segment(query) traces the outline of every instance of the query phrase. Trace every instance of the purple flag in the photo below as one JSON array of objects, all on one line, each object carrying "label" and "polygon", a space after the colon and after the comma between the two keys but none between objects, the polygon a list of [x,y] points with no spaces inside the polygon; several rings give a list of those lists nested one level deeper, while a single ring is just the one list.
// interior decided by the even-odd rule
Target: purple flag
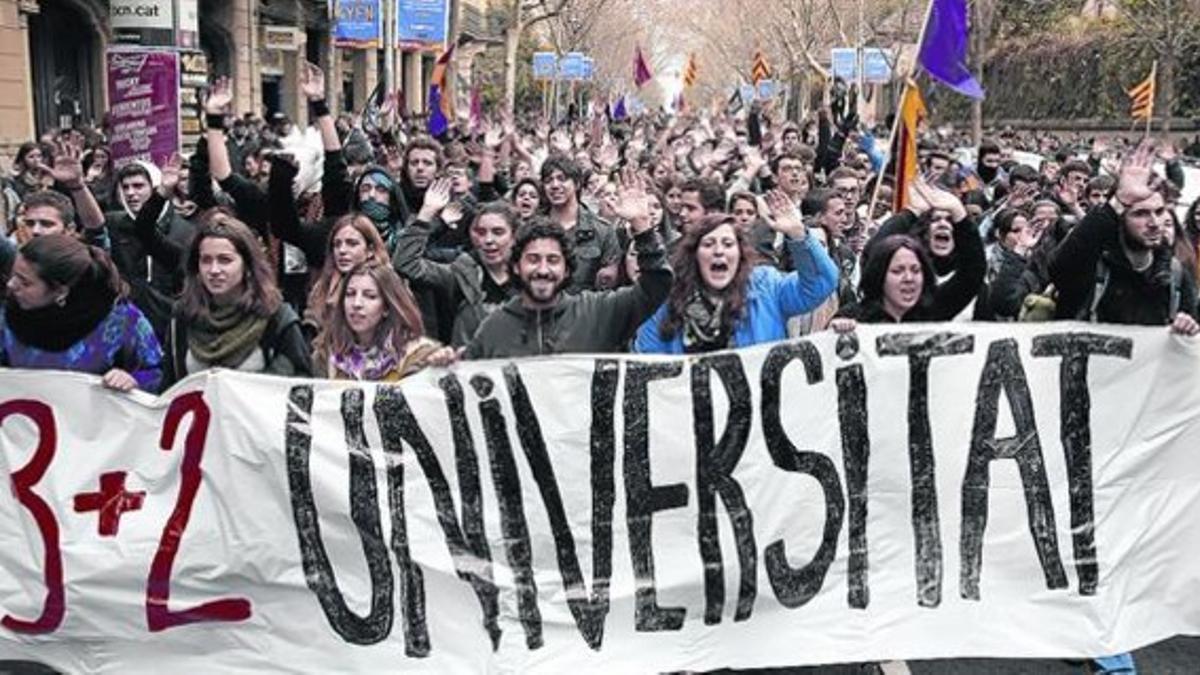
[{"label": "purple flag", "polygon": [[919,62],[930,75],[947,86],[970,98],[984,99],[984,90],[974,78],[967,64],[968,48],[968,17],[966,0],[931,0],[932,5],[919,53]]},{"label": "purple flag", "polygon": [[430,135],[436,137],[440,137],[448,131],[449,125],[441,105],[441,91],[439,86],[435,84],[430,87],[427,108],[429,112],[429,117],[427,123],[427,129]]},{"label": "purple flag", "polygon": [[623,120],[627,117],[627,113],[625,103],[625,98],[623,95],[612,108],[611,115],[612,120],[617,121]]},{"label": "purple flag", "polygon": [[640,88],[646,83],[654,78],[640,48],[638,46],[636,49],[634,64],[634,79],[636,86]]}]

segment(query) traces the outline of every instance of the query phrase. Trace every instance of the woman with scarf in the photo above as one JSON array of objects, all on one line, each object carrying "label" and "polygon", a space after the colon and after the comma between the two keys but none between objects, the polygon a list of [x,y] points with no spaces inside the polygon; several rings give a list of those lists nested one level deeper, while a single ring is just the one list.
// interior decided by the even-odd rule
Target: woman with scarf
[{"label": "woman with scarf", "polygon": [[170,373],[174,381],[212,367],[289,376],[311,375],[311,366],[298,315],[282,299],[270,269],[270,265],[254,235],[246,225],[219,210],[201,225],[188,251],[183,292],[176,306],[169,332]]},{"label": "woman with scarf", "polygon": [[321,270],[310,290],[304,316],[304,330],[314,337],[336,312],[339,289],[344,276],[357,265],[370,260],[385,266],[390,266],[390,260],[384,243],[372,221],[361,213],[344,215],[335,222],[320,259],[310,259],[310,265],[321,265]]},{"label": "woman with scarf", "polygon": [[17,368],[65,370],[101,375],[104,385],[123,392],[138,388],[155,394],[163,382],[162,351],[148,320],[125,296],[126,289],[111,259],[103,250],[85,244],[71,235],[56,234],[36,237],[21,248],[8,281],[6,306],[0,313],[0,366]]},{"label": "woman with scarf", "polygon": [[314,359],[318,375],[331,379],[382,382],[398,381],[426,367],[447,365],[457,360],[459,352],[423,336],[422,319],[414,299],[404,283],[388,264],[369,260],[354,267],[339,284],[336,308],[314,342]]},{"label": "woman with scarf", "polygon": [[725,214],[708,215],[682,235],[672,257],[675,281],[667,301],[639,330],[634,345],[636,353],[701,353],[785,339],[787,319],[815,309],[837,289],[838,269],[818,239],[804,225],[796,208],[791,207],[776,209],[770,222],[773,228],[784,235],[796,270],[785,274],[772,267],[754,264],[755,254],[744,231],[738,228],[733,217]]}]

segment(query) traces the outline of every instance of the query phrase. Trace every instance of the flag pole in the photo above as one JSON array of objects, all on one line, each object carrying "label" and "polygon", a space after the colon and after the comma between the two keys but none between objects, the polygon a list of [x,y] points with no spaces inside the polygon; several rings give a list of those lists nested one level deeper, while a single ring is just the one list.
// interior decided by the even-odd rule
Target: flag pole
[{"label": "flag pole", "polygon": [[888,165],[892,159],[892,149],[898,135],[898,129],[901,122],[900,107],[903,103],[904,97],[916,72],[917,65],[920,60],[920,53],[932,13],[934,0],[929,0],[917,42],[917,52],[903,80],[903,88],[899,102],[894,111],[894,118],[884,156],[884,160],[877,176],[876,181],[868,207],[867,220],[873,222],[875,208]]},{"label": "flag pole", "polygon": [[1152,69],[1150,77],[1151,81],[1151,94],[1150,109],[1146,121],[1145,138],[1148,139],[1151,134],[1151,127],[1154,116],[1157,93],[1157,59],[1152,62]]}]

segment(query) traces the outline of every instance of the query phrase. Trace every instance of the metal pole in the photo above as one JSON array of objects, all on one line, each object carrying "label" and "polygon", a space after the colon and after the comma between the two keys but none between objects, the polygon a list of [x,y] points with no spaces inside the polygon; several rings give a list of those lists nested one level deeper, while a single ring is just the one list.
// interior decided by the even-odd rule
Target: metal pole
[{"label": "metal pole", "polygon": [[[383,90],[386,94],[395,91],[395,70],[394,47],[395,38],[394,33],[395,27],[394,0],[381,0],[381,9],[383,25],[384,82]],[[399,109],[400,102],[396,102]]]},{"label": "metal pole", "polygon": [[[885,176],[888,164],[891,160],[892,148],[898,133],[898,128],[901,122],[901,112],[897,106],[895,117],[893,122],[885,152],[881,170],[876,182],[869,205],[867,219],[874,220],[874,210],[882,183]],[[908,85],[908,81],[914,76],[920,57],[920,52],[932,12],[933,6],[933,0],[929,0],[917,43],[917,53],[902,81],[904,83],[901,91],[900,102],[903,103],[903,93]]]}]

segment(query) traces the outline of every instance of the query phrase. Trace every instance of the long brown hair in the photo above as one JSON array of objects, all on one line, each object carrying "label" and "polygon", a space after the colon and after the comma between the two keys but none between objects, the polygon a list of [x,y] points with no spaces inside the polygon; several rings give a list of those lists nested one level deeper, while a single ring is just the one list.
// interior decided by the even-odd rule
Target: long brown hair
[{"label": "long brown hair", "polygon": [[214,238],[225,239],[233,245],[243,262],[243,276],[242,291],[236,302],[237,309],[244,314],[269,318],[277,311],[283,300],[275,280],[270,264],[257,239],[248,226],[224,212],[217,211],[206,217],[193,238],[187,254],[183,289],[177,307],[179,316],[189,323],[210,320],[213,298],[201,281],[199,269],[200,247],[205,239]]},{"label": "long brown hair", "polygon": [[672,256],[672,264],[675,274],[674,281],[667,301],[668,305],[667,314],[660,328],[662,338],[668,340],[675,336],[682,325],[686,307],[697,292],[704,292],[704,282],[700,275],[696,256],[702,239],[711,232],[726,224],[731,226],[739,248],[739,258],[738,269],[732,281],[720,294],[724,300],[723,312],[727,321],[732,325],[742,318],[749,290],[749,279],[756,262],[756,255],[745,233],[738,227],[732,216],[721,213],[703,217],[696,225],[686,229]]},{"label": "long brown hair", "polygon": [[390,337],[391,345],[379,345],[393,350],[397,355],[403,355],[409,342],[423,335],[424,331],[420,312],[413,296],[407,285],[388,264],[372,260],[368,260],[357,265],[343,277],[338,287],[336,307],[328,316],[314,342],[315,361],[319,369],[327,364],[331,355],[347,353],[355,344],[354,334],[345,318],[345,299],[350,280],[357,276],[368,276],[375,281],[385,305],[385,313],[376,329],[375,338],[378,342]]},{"label": "long brown hair", "polygon": [[337,294],[343,278],[342,274],[337,268],[333,247],[335,238],[340,231],[348,227],[355,229],[362,237],[369,252],[367,260],[372,260],[382,265],[390,265],[390,259],[386,247],[373,222],[361,213],[351,213],[343,216],[336,221],[329,234],[323,266],[309,293],[307,305],[315,324],[324,325],[337,304]]}]

